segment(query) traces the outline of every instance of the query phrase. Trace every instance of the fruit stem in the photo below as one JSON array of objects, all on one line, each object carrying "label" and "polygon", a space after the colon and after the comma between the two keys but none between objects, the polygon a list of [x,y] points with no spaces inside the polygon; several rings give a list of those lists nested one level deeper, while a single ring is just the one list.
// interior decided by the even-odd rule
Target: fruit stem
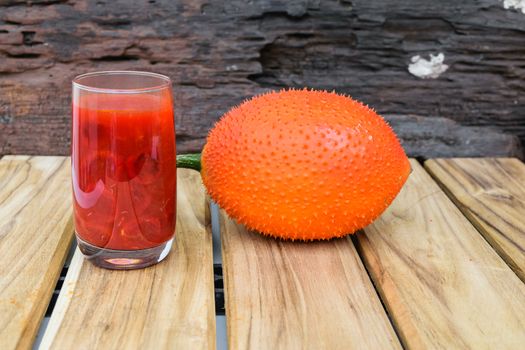
[{"label": "fruit stem", "polygon": [[177,168],[184,168],[193,169],[199,171],[201,170],[201,153],[195,153],[193,154],[185,154],[177,155],[176,158],[176,164]]}]

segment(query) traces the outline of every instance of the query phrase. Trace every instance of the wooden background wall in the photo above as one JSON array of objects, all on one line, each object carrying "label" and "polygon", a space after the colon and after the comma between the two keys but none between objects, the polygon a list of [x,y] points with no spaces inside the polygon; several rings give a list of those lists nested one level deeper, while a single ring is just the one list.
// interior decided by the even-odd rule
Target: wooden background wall
[{"label": "wooden background wall", "polygon": [[[506,8],[503,0],[460,1],[454,0],[251,0],[208,1],[202,0],[31,0],[0,0],[0,154],[15,153],[66,154],[69,150],[70,82],[75,75],[89,71],[130,69],[154,71],[168,75],[174,80],[178,152],[200,149],[212,124],[231,106],[254,94],[270,89],[307,86],[339,91],[360,99],[386,115],[399,133],[410,154],[424,157],[439,155],[523,155],[519,143],[525,142],[525,9]],[[427,72],[423,69],[431,54],[435,56],[434,66]]]}]

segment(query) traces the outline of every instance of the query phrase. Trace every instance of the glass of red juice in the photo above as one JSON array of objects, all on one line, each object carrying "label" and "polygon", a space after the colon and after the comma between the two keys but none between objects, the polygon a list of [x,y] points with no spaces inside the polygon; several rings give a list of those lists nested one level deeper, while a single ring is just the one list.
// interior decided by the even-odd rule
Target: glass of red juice
[{"label": "glass of red juice", "polygon": [[145,72],[123,71],[109,71],[84,74],[73,79],[72,114],[72,147],[71,152],[75,231],[79,247],[85,257],[98,266],[113,269],[136,269],[152,265],[164,259],[171,249],[176,224],[176,152],[172,89],[170,79],[163,75]]}]

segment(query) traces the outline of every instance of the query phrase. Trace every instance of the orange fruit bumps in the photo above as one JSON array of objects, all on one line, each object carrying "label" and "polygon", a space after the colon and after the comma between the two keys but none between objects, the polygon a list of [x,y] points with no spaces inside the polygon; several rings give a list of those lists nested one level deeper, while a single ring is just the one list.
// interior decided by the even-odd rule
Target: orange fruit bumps
[{"label": "orange fruit bumps", "polygon": [[234,219],[249,228],[271,236],[287,239],[309,240],[326,239],[350,234],[372,222],[388,207],[402,187],[410,173],[409,161],[394,132],[384,120],[370,108],[346,96],[323,91],[306,90],[272,92],[255,97],[228,111],[210,132],[201,159],[201,176],[210,196]]}]

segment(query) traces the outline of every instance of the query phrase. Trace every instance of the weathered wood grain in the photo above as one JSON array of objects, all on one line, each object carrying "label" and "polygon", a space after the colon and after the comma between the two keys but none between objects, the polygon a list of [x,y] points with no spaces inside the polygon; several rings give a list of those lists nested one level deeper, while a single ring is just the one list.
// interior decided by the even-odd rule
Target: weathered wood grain
[{"label": "weathered wood grain", "polygon": [[412,161],[413,171],[407,183],[393,203],[383,215],[356,237],[358,249],[406,348],[413,349],[441,348],[446,349],[519,349],[525,344],[525,286],[417,162]]},{"label": "weathered wood grain", "polygon": [[453,155],[457,157],[493,157],[512,156],[523,158],[524,154],[523,149],[517,136],[503,133],[494,127],[462,126],[451,119],[438,117],[410,115],[384,115],[385,120],[389,123],[401,140],[405,152],[411,157],[428,158],[448,157]]},{"label": "weathered wood grain", "polygon": [[209,213],[204,190],[198,173],[191,170],[178,170],[176,241],[172,252],[163,262],[150,268],[128,271],[105,270],[94,266],[83,258],[77,249],[42,342],[43,349],[198,349],[215,349],[215,329],[212,246]]},{"label": "weathered wood grain", "polygon": [[[154,71],[169,75],[174,81],[176,123],[179,152],[200,149],[209,129],[224,111],[253,94],[285,86],[322,88],[347,93],[374,107],[381,113],[412,114],[453,118],[462,124],[498,127],[525,140],[525,48],[523,41],[525,22],[521,11],[503,8],[503,1],[491,0],[469,1],[395,0],[385,1],[351,0],[330,1],[308,0],[273,1],[269,0],[152,0],[148,1],[66,0],[37,1],[6,0],[0,6],[0,154],[27,152],[65,155],[69,152],[70,82],[75,75],[89,71],[128,69]],[[428,60],[428,54],[443,53],[447,70],[435,79],[421,79],[407,71],[412,58],[418,55]]]},{"label": "weathered wood grain", "polygon": [[425,167],[440,184],[470,221],[474,224],[492,246],[525,283],[525,165],[517,159],[491,158],[477,158],[475,159],[433,159],[425,162]]},{"label": "weathered wood grain", "polygon": [[0,161],[0,346],[1,350],[18,349],[30,349],[38,330],[39,325],[44,315],[67,254],[73,235],[73,228],[71,206],[69,159],[64,157],[47,157],[5,156]]},{"label": "weathered wood grain", "polygon": [[347,238],[325,242],[303,243],[286,242],[268,238],[256,233],[250,232],[227,217],[225,213],[221,212],[221,226],[223,269],[224,273],[228,342],[230,349],[399,349],[400,345],[386,314],[351,241]]}]

